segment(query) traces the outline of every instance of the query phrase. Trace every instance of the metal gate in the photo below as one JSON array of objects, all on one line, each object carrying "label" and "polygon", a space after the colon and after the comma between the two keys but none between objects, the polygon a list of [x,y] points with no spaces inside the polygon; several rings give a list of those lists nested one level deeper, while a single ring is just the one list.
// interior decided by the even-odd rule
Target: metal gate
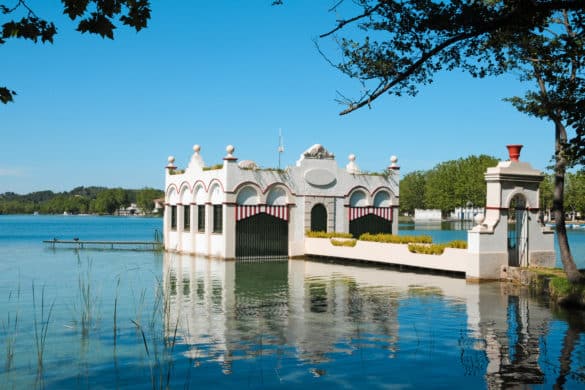
[{"label": "metal gate", "polygon": [[288,256],[288,221],[262,212],[240,220],[236,222],[236,257],[279,257]]},{"label": "metal gate", "polygon": [[370,233],[374,234],[383,233],[392,233],[392,223],[388,220],[378,216],[374,214],[368,214],[361,217],[350,221],[349,226],[349,231],[355,238],[359,238],[360,235],[364,233]]},{"label": "metal gate", "polygon": [[509,221],[508,226],[508,254],[509,260],[507,265],[519,267],[517,266],[528,267],[528,214],[523,199],[516,197],[512,203],[509,212],[513,217],[512,221]]},{"label": "metal gate", "polygon": [[379,207],[368,206],[364,207],[349,207],[349,232],[356,238],[365,233],[377,234],[380,233],[392,233],[392,222],[393,212],[391,207]]}]

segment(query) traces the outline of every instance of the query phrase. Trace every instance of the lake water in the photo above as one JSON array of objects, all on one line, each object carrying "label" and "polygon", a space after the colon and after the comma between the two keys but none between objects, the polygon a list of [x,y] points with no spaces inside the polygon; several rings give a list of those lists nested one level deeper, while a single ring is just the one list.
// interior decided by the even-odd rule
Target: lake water
[{"label": "lake water", "polygon": [[[503,388],[527,385],[531,388],[585,388],[585,316],[580,312],[569,312],[548,306],[547,302],[530,297],[526,292],[501,283],[469,284],[459,278],[396,271],[379,267],[305,260],[241,262],[216,260],[149,251],[51,249],[40,240],[56,238],[152,240],[156,229],[161,230],[161,219],[143,218],[61,216],[0,216],[0,388],[14,389],[35,388],[137,388],[327,388]],[[435,232],[435,242],[447,235],[457,236],[461,233],[425,229],[408,233]]]}]

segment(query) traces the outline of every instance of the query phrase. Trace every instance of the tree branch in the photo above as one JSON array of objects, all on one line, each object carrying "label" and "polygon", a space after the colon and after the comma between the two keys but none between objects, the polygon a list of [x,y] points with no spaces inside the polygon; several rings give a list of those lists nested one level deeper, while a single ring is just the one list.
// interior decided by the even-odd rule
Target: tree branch
[{"label": "tree branch", "polygon": [[378,87],[376,92],[369,95],[367,99],[361,100],[351,105],[346,109],[342,111],[339,115],[345,115],[354,111],[364,106],[371,104],[371,102],[399,83],[403,81],[413,74],[419,67],[431,58],[449,46],[460,41],[485,33],[486,31],[480,32],[476,32],[460,34],[445,41],[428,52],[423,54],[421,58],[411,65],[403,72],[399,73],[397,77],[382,87],[383,88]]},{"label": "tree branch", "polygon": [[[439,44],[429,51],[425,53],[415,62],[382,87],[370,94],[366,98],[360,99],[348,105],[348,108],[340,112],[339,115],[345,115],[372,103],[376,99],[383,94],[412,75],[426,62],[438,54],[443,50],[455,43],[484,34],[515,23],[520,20],[523,13],[527,9],[521,8],[512,11],[495,20],[486,23],[483,27],[472,31],[461,33],[450,38]],[[548,13],[560,10],[585,9],[585,2],[581,0],[553,0],[553,1],[534,3],[530,7],[537,13]],[[321,35],[321,37],[325,37],[342,28],[347,24],[372,14],[382,3],[378,3],[376,6],[353,18],[345,20],[340,22],[337,27],[328,33]]]},{"label": "tree branch", "polygon": [[363,14],[361,14],[349,19],[343,20],[338,21],[338,25],[335,28],[328,32],[320,35],[319,38],[323,38],[328,36],[338,31],[348,24],[369,16],[373,14],[376,11],[382,6],[382,3],[378,3],[377,5],[371,8],[366,10]]}]

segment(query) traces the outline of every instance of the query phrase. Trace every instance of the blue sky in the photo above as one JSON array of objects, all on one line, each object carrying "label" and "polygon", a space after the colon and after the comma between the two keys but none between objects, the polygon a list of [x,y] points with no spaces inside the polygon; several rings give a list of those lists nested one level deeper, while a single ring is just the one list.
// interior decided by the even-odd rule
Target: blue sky
[{"label": "blue sky", "polygon": [[[398,156],[403,175],[414,170],[426,170],[441,162],[475,154],[487,154],[503,159],[508,156],[504,145],[517,142],[525,145],[521,158],[540,170],[549,165],[553,150],[554,132],[552,125],[523,115],[501,99],[521,93],[524,88],[513,76],[476,80],[461,72],[439,74],[432,85],[422,87],[417,98],[382,96],[369,108],[341,117],[337,115],[344,108],[335,101],[337,90],[348,96],[358,96],[361,86],[330,66],[315,49],[314,40],[334,25],[336,15],[326,11],[335,1],[300,0],[287,2],[285,6],[273,7],[270,0],[241,1],[155,1],[149,28],[138,33],[119,26],[114,41],[76,32],[74,24],[61,14],[60,2],[33,0],[29,3],[39,16],[55,21],[59,32],[52,46],[15,40],[2,45],[1,83],[18,92],[15,103],[0,106],[0,192],[24,193],[41,190],[66,191],[81,185],[134,188],[150,187],[163,188],[165,159],[173,154],[179,167],[187,166],[194,144],[201,144],[204,160],[210,165],[221,162],[227,144],[234,144],[237,158],[254,160],[264,168],[278,165],[278,128],[282,129],[285,149],[283,165],[293,165],[303,150],[318,142],[335,154],[339,165],[345,166],[349,153],[354,153],[361,170],[378,171],[389,165],[390,155]],[[333,59],[338,54],[331,39],[319,42]]]}]

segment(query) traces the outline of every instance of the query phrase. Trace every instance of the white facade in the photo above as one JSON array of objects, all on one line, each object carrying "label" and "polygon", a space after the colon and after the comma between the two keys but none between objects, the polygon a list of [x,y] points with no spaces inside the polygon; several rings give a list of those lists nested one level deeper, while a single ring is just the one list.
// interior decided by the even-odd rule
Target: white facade
[{"label": "white facade", "polygon": [[510,155],[510,160],[500,162],[496,167],[488,168],[485,177],[487,184],[486,214],[477,216],[478,225],[468,232],[468,250],[474,256],[467,274],[467,278],[488,279],[498,279],[504,276],[508,266],[531,266],[554,267],[555,262],[554,239],[554,231],[545,225],[540,217],[539,186],[544,176],[541,172],[532,168],[529,163],[518,161],[520,145],[509,145],[509,147],[519,147],[516,156]]},{"label": "white facade", "polygon": [[392,232],[396,233],[398,229],[399,168],[396,164],[397,159],[393,157],[391,166],[381,174],[367,174],[360,171],[353,155],[349,155],[349,162],[345,168],[339,167],[331,153],[318,144],[305,151],[295,165],[284,170],[261,170],[252,161],[244,160],[238,163],[232,145],[226,148],[227,154],[223,159],[223,166],[206,167],[198,145],[194,146],[194,153],[185,171],[176,171],[173,157],[169,157],[169,163],[166,170],[165,183],[164,245],[167,250],[223,258],[236,258],[236,222],[260,214],[266,214],[286,221],[288,238],[288,256],[300,256],[305,254],[305,232],[311,229],[313,207],[324,207],[326,218],[323,231],[350,232],[350,222],[367,215],[375,215],[389,222]]}]

